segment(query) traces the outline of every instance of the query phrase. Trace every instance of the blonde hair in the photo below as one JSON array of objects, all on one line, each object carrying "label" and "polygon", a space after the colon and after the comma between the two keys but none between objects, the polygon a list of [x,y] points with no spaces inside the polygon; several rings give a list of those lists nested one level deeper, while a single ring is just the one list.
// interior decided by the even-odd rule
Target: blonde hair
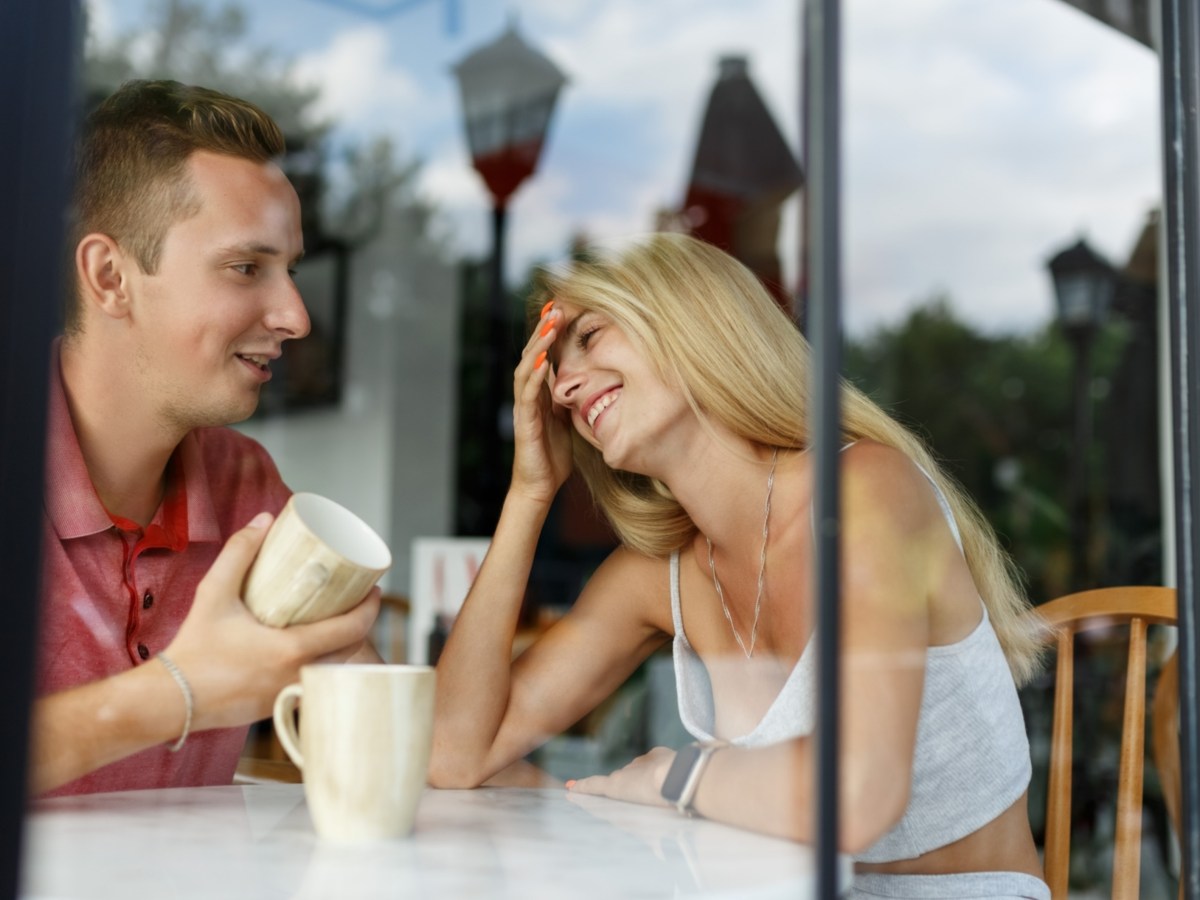
[{"label": "blonde hair", "polygon": [[[810,349],[804,337],[748,268],[715,247],[685,235],[664,233],[645,238],[619,253],[594,252],[561,271],[541,271],[529,308],[536,311],[550,297],[605,315],[643,348],[668,383],[676,385],[702,420],[715,421],[739,437],[769,447],[802,449],[808,446],[807,420],[809,411],[807,380],[798,374],[810,370]],[[941,468],[920,440],[847,381],[841,384],[842,440],[871,439],[899,451],[927,471],[945,495],[958,524],[967,561],[1018,686],[1037,671],[1042,643],[1024,618],[1029,606],[1021,588],[1018,571],[977,506]],[[658,558],[688,545],[698,529],[665,485],[654,478],[608,468],[599,452],[575,433],[574,459],[596,502],[626,546]]]}]

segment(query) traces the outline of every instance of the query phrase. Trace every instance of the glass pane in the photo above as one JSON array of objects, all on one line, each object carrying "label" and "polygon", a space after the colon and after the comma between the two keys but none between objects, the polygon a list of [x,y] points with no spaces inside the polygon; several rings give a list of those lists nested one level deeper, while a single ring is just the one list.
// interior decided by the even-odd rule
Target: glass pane
[{"label": "glass pane", "polygon": [[[495,5],[454,2],[86,0],[85,113],[131,76],[206,84],[260,104],[284,130],[289,150],[278,161],[298,195],[305,256],[293,266],[308,320],[275,360],[264,346],[236,347],[248,371],[270,369],[255,406],[217,419],[264,447],[289,489],[326,495],[360,516],[392,549],[372,646],[389,663],[451,661],[439,674],[464,715],[450,724],[441,703],[434,783],[467,787],[495,774],[506,790],[425,792],[412,845],[381,856],[313,839],[321,826],[303,788],[256,784],[300,777],[268,718],[248,728],[236,787],[35,805],[27,884],[35,895],[69,895],[101,882],[105,860],[125,860],[129,845],[152,846],[155,864],[133,888],[196,882],[215,895],[327,896],[354,884],[448,877],[461,892],[500,893],[529,886],[596,896],[811,889],[811,786],[812,478],[807,436],[753,433],[745,421],[793,410],[803,355],[789,319],[807,325],[798,2],[527,4],[514,22]],[[979,633],[975,595],[995,592],[977,561],[988,539],[953,486],[959,484],[1020,570],[1020,589],[1035,606],[1079,588],[1162,583],[1163,564],[1158,322],[1159,62],[1138,28],[1132,37],[1060,0],[981,5],[967,0],[851,0],[843,5],[844,372],[849,381],[932,450],[927,459],[870,407],[856,407],[846,443],[894,442],[944,489],[973,565],[963,562],[926,481],[912,479],[946,553],[923,567],[912,595],[891,583],[879,618],[865,614],[860,559],[907,576],[901,559],[929,552],[925,534],[907,534],[895,559],[846,541],[842,607],[850,628],[844,720],[856,723],[841,765],[915,757],[843,807],[864,889],[929,851],[916,872],[1023,867],[986,856],[994,841],[942,850],[971,834],[921,833],[905,848],[887,834],[912,805],[942,797],[954,771],[981,796],[965,802],[988,829],[1005,813],[965,752],[1029,739],[1030,776],[1021,747],[1004,758],[1010,789],[1030,787],[1014,831],[1043,853],[1054,657],[1015,694],[999,648],[981,701],[948,700],[942,717],[989,709],[986,740],[955,724],[944,759],[915,735],[930,720],[920,701],[942,689],[980,690],[977,672],[947,676],[945,660]],[[1092,632],[1077,647],[1071,886],[1083,895],[1109,890],[1124,638]],[[512,27],[568,75],[553,105],[522,99],[466,122],[453,66]],[[494,533],[510,483],[534,443],[522,429],[570,391],[571,368],[606,328],[626,350],[574,405],[575,470],[564,482],[517,473],[517,487],[550,485],[554,499],[513,492],[501,532]],[[1090,333],[1061,329],[1046,263],[1057,250],[1083,237],[1121,273],[1098,303],[1108,317]],[[114,673],[155,659],[135,630],[171,593],[138,589],[139,544],[131,538],[114,609],[90,619],[120,647]],[[1166,779],[1147,766],[1141,895],[1172,896],[1177,875]],[[745,291],[693,289],[706,251],[644,263],[661,283],[619,274],[641,247],[692,247],[681,233],[728,251]],[[513,409],[513,373],[543,320],[572,330],[547,345],[555,392]],[[635,805],[563,790],[567,782],[616,771],[650,751],[659,765]],[[186,849],[213,839],[230,859],[266,839],[282,849],[278,859],[217,868]],[[1151,629],[1148,697],[1174,644],[1170,628]],[[501,540],[507,573],[463,601]],[[763,738],[761,750],[691,748],[696,739]],[[620,424],[623,399],[630,445],[604,445],[605,420]],[[173,842],[182,806],[196,812],[197,840]],[[848,496],[856,489],[862,446],[842,453]],[[175,384],[166,405],[183,411],[205,391]],[[605,499],[643,491],[640,522]],[[217,309],[223,293],[195,290],[190,311]],[[155,365],[175,372],[206,334],[171,358],[160,352]],[[482,173],[472,171],[471,146],[494,150]],[[85,656],[71,643],[41,674]],[[859,541],[868,516],[846,517],[843,533]],[[646,462],[667,447],[685,448],[661,470]],[[59,865],[64,846],[98,868]],[[681,559],[673,610],[671,550]],[[584,299],[601,309],[593,338]],[[145,751],[173,766],[168,743]],[[88,792],[133,785],[94,780]],[[594,270],[604,289],[580,286]]]},{"label": "glass pane", "polygon": [[[1030,0],[983,11],[958,2],[901,7],[871,2],[848,3],[846,99],[847,373],[855,383],[926,439],[946,469],[972,496],[1023,574],[1023,589],[1034,606],[1082,588],[1164,584],[1161,463],[1164,436],[1159,389],[1159,297],[1160,113],[1158,56],[1141,41],[1064,3]],[[1128,627],[1080,635],[1076,645],[1070,885],[1080,895],[1110,893]],[[1044,837],[1055,655],[1051,647],[1041,672],[1021,690],[1033,763],[1028,813],[1040,848]],[[1147,761],[1140,896],[1173,896],[1178,862],[1156,769]],[[1117,269],[1117,276],[1062,299],[1064,307],[1087,305],[1107,313],[1093,328],[1057,317],[1049,260],[1081,238]],[[1173,628],[1150,633],[1147,704],[1175,640]]]}]

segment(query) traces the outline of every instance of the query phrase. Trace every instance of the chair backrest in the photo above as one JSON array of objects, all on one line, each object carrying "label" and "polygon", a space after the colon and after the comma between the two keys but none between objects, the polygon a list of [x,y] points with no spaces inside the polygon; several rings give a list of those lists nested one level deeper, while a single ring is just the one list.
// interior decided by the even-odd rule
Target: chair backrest
[{"label": "chair backrest", "polygon": [[1137,900],[1139,887],[1146,694],[1146,633],[1149,624],[1174,624],[1176,620],[1176,595],[1174,589],[1148,586],[1102,588],[1067,595],[1036,607],[1035,612],[1049,627],[1058,648],[1045,832],[1045,875],[1054,900],[1068,897],[1073,746],[1074,640],[1077,633],[1123,625],[1130,627],[1119,773],[1112,897],[1116,900]]}]

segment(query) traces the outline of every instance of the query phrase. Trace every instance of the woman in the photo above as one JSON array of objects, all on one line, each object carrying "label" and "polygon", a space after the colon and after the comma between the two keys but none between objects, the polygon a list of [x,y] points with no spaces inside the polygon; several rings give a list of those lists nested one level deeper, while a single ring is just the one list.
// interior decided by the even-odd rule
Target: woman
[{"label": "woman", "polygon": [[[806,342],[749,271],[721,251],[688,237],[662,234],[615,256],[582,262],[544,279],[542,317],[515,370],[515,470],[492,546],[440,659],[432,783],[441,786],[475,786],[584,716],[666,641],[673,641],[682,719],[699,743],[678,753],[659,747],[610,775],[579,780],[570,789],[644,803],[668,803],[719,821],[803,841],[813,839],[812,655],[813,461],[807,452]],[[1009,561],[979,513],[939,469],[920,442],[855,389],[843,387],[842,516],[843,683],[839,847],[856,857],[855,891],[863,896],[1048,898],[1025,810],[1031,762],[1015,688],[1037,667],[1037,638],[1021,627],[1025,605]],[[540,528],[574,463],[622,541],[598,569],[568,614],[514,662],[512,640]]]}]

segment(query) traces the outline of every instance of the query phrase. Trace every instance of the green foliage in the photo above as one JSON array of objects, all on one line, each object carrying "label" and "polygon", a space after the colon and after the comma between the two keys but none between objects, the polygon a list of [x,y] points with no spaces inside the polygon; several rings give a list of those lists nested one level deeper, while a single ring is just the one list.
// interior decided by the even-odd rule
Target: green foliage
[{"label": "green foliage", "polygon": [[[1124,381],[1123,407],[1110,389],[1117,377],[1130,378],[1133,367],[1154,367],[1152,355],[1135,346],[1133,325],[1119,319],[1104,326],[1092,340],[1090,392],[1094,435],[1088,449],[1073,446],[1075,352],[1054,323],[1028,335],[983,335],[955,316],[945,297],[934,297],[913,311],[905,321],[846,346],[846,376],[927,441],[940,460],[977,501],[1026,576],[1030,599],[1036,604],[1069,591],[1070,517],[1071,466],[1084,464],[1096,547],[1091,572],[1092,583],[1140,583],[1139,573],[1125,561],[1146,559],[1145,546],[1156,547],[1157,531],[1154,522],[1119,522],[1115,503],[1110,506],[1112,461],[1138,444],[1142,461],[1156,436],[1105,425],[1105,414],[1121,419],[1130,405],[1154,405],[1153,377]],[[1125,648],[1091,640],[1077,651],[1077,708],[1072,863],[1072,884],[1080,888],[1102,885],[1107,874],[1121,717],[1120,700]],[[1049,669],[1022,692],[1034,761],[1029,807],[1036,835],[1042,828],[1054,673]],[[1145,799],[1147,811],[1159,825],[1165,822],[1160,788],[1149,777]]]},{"label": "green foliage", "polygon": [[283,165],[300,195],[308,250],[328,240],[358,247],[378,236],[388,207],[403,210],[430,251],[438,253],[445,241],[434,234],[434,209],[415,195],[419,161],[399,159],[394,143],[382,136],[363,144],[344,142],[336,155],[330,151],[330,137],[334,123],[321,118],[315,110],[321,89],[304,85],[295,77],[293,64],[269,47],[248,45],[246,13],[234,2],[214,10],[194,0],[148,0],[146,13],[135,27],[104,41],[89,32],[84,58],[84,84],[89,108],[125,81],[135,78],[165,78],[202,85],[248,99],[265,109],[279,124],[287,139],[288,155]]},{"label": "green foliage", "polygon": [[[1073,352],[1053,323],[1031,334],[984,335],[956,317],[946,297],[937,295],[918,307],[902,322],[846,346],[845,375],[887,410],[925,439],[937,457],[977,502],[1027,576],[1031,597],[1037,602],[1065,591],[1069,531],[1067,487],[1071,456]],[[1115,325],[1099,333],[1093,354],[1093,405],[1116,365],[1123,343],[1121,327]],[[1102,452],[1094,441],[1092,455]]]}]

